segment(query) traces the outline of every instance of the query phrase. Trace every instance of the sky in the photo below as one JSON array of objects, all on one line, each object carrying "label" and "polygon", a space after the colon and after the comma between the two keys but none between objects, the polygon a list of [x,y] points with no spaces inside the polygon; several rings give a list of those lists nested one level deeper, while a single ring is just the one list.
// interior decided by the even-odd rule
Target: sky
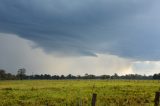
[{"label": "sky", "polygon": [[0,0],[0,69],[4,69],[8,72],[16,74],[17,70],[20,68],[26,68],[28,74],[65,74],[83,75],[86,73],[98,75],[105,74],[111,75],[115,73],[122,74],[144,74],[148,75],[160,72],[160,41],[160,15],[159,13],[160,9],[159,5],[160,1],[156,0],[152,1],[148,0],[74,0],[11,0]]}]

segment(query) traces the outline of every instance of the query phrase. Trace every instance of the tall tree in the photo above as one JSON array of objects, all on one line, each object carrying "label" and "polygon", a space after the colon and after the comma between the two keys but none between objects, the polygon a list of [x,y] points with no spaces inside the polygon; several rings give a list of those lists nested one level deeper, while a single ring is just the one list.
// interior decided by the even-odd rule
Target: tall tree
[{"label": "tall tree", "polygon": [[26,70],[25,68],[22,68],[18,70],[17,73],[17,77],[21,80],[25,79],[26,75],[25,76]]},{"label": "tall tree", "polygon": [[0,70],[0,79],[3,80],[6,78],[6,74],[5,70],[1,69]]}]

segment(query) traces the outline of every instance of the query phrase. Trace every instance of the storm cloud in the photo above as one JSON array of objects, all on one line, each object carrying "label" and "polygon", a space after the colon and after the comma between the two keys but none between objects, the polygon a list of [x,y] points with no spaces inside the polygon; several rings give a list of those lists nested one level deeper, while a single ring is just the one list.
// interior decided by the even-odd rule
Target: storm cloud
[{"label": "storm cloud", "polygon": [[160,2],[157,0],[153,1],[147,0],[122,0],[118,1],[114,0],[67,0],[16,0],[0,0],[0,33],[6,33],[15,34],[22,38],[30,40],[35,43],[33,47],[39,47],[43,49],[46,53],[68,56],[97,56],[97,54],[108,54],[115,55],[126,58],[138,60],[143,60],[154,61],[160,60],[160,41],[159,43],[160,35],[160,16],[158,13],[160,10],[159,6]]},{"label": "storm cloud", "polygon": [[84,75],[85,73],[96,74],[94,75],[109,74],[117,73],[121,74],[132,73],[132,64],[130,60],[124,59],[117,56],[111,55],[105,54],[107,55],[97,54],[98,56],[97,57],[91,56],[77,56],[67,57],[69,56],[62,57],[45,53],[41,48],[32,48],[31,45],[35,44],[31,41],[27,40],[21,38],[16,35],[10,34],[6,34],[0,33],[0,45],[4,45],[0,47],[0,68],[4,69],[12,73],[16,74],[17,70],[24,67],[27,71],[27,74],[51,74],[66,75],[70,74],[79,75]]}]

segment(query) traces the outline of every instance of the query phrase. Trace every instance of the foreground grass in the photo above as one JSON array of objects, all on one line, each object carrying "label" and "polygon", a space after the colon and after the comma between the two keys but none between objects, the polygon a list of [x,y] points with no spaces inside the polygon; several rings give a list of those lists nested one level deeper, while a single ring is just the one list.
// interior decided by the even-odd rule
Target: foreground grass
[{"label": "foreground grass", "polygon": [[90,106],[91,102],[92,93],[97,93],[97,106],[153,106],[154,102],[154,98],[155,92],[159,90],[160,88],[160,82],[158,81],[149,81],[143,80],[139,81],[131,80],[133,81],[125,80],[28,80],[24,81],[0,81],[0,106]]}]

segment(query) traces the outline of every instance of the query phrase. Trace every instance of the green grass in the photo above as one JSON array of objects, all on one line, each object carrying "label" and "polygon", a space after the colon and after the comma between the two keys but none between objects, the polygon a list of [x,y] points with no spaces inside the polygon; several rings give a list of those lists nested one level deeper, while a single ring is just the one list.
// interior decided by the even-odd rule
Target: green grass
[{"label": "green grass", "polygon": [[99,106],[153,106],[154,104],[154,100],[155,92],[159,90],[160,90],[160,83],[159,81],[155,81],[141,80],[140,81],[136,80],[131,81],[127,80],[27,80],[23,81],[0,81],[0,106],[91,106],[91,98],[93,93],[97,93],[97,101],[96,105]]}]

